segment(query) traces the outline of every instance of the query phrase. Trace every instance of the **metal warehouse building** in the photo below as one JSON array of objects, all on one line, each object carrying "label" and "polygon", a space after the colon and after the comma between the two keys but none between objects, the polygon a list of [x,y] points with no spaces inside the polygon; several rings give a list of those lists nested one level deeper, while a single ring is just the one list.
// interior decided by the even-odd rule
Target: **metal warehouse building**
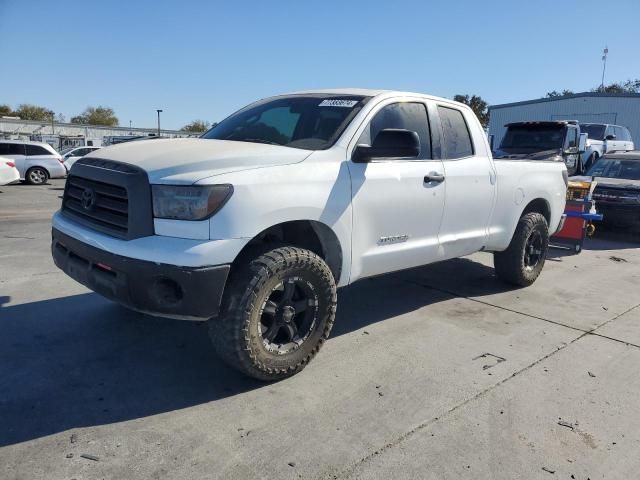
[{"label": "metal warehouse building", "polygon": [[491,106],[489,108],[490,116],[489,133],[495,135],[494,145],[498,146],[505,132],[504,124],[517,121],[556,120],[571,119],[586,123],[605,123],[626,126],[630,131],[637,149],[640,149],[640,94],[613,94],[588,92],[558,97],[541,99]]},{"label": "metal warehouse building", "polygon": [[[69,147],[92,145],[98,146],[109,145],[114,138],[123,137],[157,135],[157,128],[141,128],[111,127],[66,123],[23,120],[12,117],[0,117],[0,138],[9,139],[43,141],[48,143],[59,150]],[[197,134],[182,131],[161,129],[161,137],[174,138],[194,136]]]}]

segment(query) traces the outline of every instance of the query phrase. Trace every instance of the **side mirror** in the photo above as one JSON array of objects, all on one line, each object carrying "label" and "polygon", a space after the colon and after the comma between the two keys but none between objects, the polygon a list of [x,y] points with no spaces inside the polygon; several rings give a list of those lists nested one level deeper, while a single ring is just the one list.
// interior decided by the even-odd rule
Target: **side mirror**
[{"label": "side mirror", "polygon": [[579,138],[579,142],[578,149],[579,153],[584,153],[586,150],[586,143],[588,138],[588,134],[586,133],[581,133]]},{"label": "side mirror", "polygon": [[376,136],[371,145],[357,145],[352,156],[352,161],[356,163],[365,163],[373,159],[380,158],[393,158],[397,159],[406,158],[406,159],[417,158],[420,152],[420,141],[417,132],[402,129],[382,129]]},{"label": "side mirror", "polygon": [[605,137],[605,140],[614,140],[616,139],[616,135],[612,134],[610,134]]}]

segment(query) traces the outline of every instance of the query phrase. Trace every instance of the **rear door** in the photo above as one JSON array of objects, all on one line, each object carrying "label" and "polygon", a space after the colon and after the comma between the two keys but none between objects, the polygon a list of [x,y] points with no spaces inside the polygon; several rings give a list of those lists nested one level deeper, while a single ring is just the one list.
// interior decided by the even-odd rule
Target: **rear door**
[{"label": "rear door", "polygon": [[24,144],[20,143],[10,143],[0,142],[0,156],[4,157],[9,158],[14,161],[22,179],[24,177],[26,170],[25,157],[25,148]]},{"label": "rear door", "polygon": [[437,104],[436,108],[442,140],[442,152],[445,175],[445,207],[439,237],[439,241],[445,258],[454,258],[474,252],[484,248],[488,233],[488,226],[493,208],[496,184],[496,173],[484,140],[484,132],[472,112],[466,109],[461,109],[451,104]]},{"label": "rear door", "polygon": [[352,181],[352,259],[351,280],[430,263],[439,258],[438,234],[444,205],[444,185],[439,181],[429,181],[431,173],[434,179],[443,174],[442,162],[434,153],[435,147],[432,143],[431,130],[426,101],[420,98],[404,97],[400,99],[388,99],[381,102],[371,111],[349,145],[349,156],[358,144],[370,145],[378,132],[383,129],[406,129],[416,132],[420,140],[420,153],[417,159],[375,159],[366,163],[355,163],[349,159],[347,163]]}]

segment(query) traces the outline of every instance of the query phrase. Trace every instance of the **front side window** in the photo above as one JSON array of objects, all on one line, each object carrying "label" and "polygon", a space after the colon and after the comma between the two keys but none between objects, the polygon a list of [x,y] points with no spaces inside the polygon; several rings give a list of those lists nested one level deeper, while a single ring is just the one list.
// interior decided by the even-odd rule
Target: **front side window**
[{"label": "front side window", "polygon": [[384,129],[402,129],[412,131],[417,133],[420,141],[420,153],[417,159],[431,159],[431,137],[426,107],[423,103],[405,102],[400,102],[387,105],[379,110],[372,119],[361,135],[357,143],[360,144],[371,145],[377,134]]},{"label": "front side window", "polygon": [[606,137],[611,135],[615,135],[614,127],[612,126],[608,126],[606,129],[605,136],[605,140],[606,138]]},{"label": "front side window", "polygon": [[445,154],[445,158],[452,159],[467,157],[473,155],[473,147],[469,131],[464,118],[462,112],[456,109],[440,106],[438,106],[438,112],[442,126],[443,134],[443,143]]},{"label": "front side window", "polygon": [[567,148],[573,148],[577,146],[578,139],[577,138],[577,129],[573,128],[568,128],[567,133],[566,149]]},{"label": "front side window", "polygon": [[246,107],[227,118],[205,133],[200,138],[271,144],[311,150],[319,150],[328,148],[335,143],[346,127],[370,97],[347,95],[298,95],[269,99]]}]

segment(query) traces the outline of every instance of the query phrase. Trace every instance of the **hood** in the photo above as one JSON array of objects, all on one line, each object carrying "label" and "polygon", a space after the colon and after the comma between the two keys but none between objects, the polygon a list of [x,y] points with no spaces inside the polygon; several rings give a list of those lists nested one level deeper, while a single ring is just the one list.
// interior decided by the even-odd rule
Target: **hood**
[{"label": "hood", "polygon": [[[608,188],[627,189],[640,190],[640,180],[621,179],[617,178],[599,177],[595,177],[597,184],[596,189],[601,188]],[[569,178],[570,181],[577,181],[590,182],[593,178],[589,176],[574,176]]]},{"label": "hood", "polygon": [[89,154],[86,158],[96,158],[117,161],[137,166],[146,171],[151,183],[178,184],[191,184],[208,177],[236,171],[256,168],[291,164],[301,162],[313,152],[306,150],[274,145],[234,141],[193,138],[184,139],[159,139],[134,141],[103,148]]},{"label": "hood", "polygon": [[560,149],[555,149],[524,153],[520,152],[515,153],[509,150],[497,149],[493,154],[494,159],[504,159],[527,160],[550,160],[560,155]]}]

